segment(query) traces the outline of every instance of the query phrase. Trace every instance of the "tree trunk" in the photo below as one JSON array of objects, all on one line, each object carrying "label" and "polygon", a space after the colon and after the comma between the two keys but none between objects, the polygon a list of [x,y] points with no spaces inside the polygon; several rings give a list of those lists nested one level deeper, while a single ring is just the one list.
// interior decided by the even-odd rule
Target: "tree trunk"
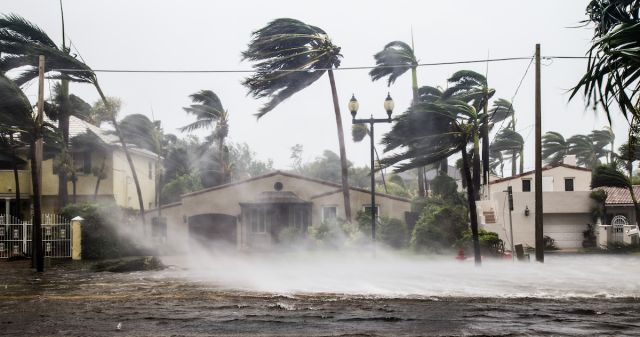
[{"label": "tree trunk", "polygon": [[524,171],[524,162],[523,151],[524,145],[523,145],[520,150],[519,157],[519,162],[520,160],[519,167],[519,172],[521,175]]},{"label": "tree trunk", "polygon": [[[63,160],[62,167],[58,171],[58,209],[65,207],[68,203],[68,176],[66,168],[73,161],[70,159],[69,146],[69,117],[71,113],[69,101],[69,80],[61,80],[61,90],[60,94],[62,98],[58,119],[58,125],[62,135],[62,146]],[[70,165],[73,169],[73,164]]]},{"label": "tree trunk", "polygon": [[[423,198],[426,197],[425,170],[424,166],[417,168],[418,182],[418,195]],[[417,70],[416,66],[412,66],[411,70],[412,78],[412,106],[418,103],[418,91],[417,74]]]},{"label": "tree trunk", "polygon": [[[469,206],[470,216],[471,229],[472,233],[472,239],[474,251],[475,263],[477,266],[481,266],[481,256],[479,240],[478,227],[478,221],[476,205],[474,188],[473,184],[467,184],[467,194]],[[463,172],[467,180],[471,180],[471,176],[469,164],[469,160],[467,152],[464,146],[461,151],[463,162]]]},{"label": "tree trunk", "polygon": [[[380,170],[380,171],[384,188],[386,194],[388,191],[386,183],[384,171],[383,172],[382,167]],[[381,167],[380,164],[380,160],[378,152],[376,148],[374,147],[375,154],[379,165]]]},{"label": "tree trunk", "polygon": [[17,214],[13,214],[22,220],[21,207],[21,201],[20,184],[18,168],[16,159],[17,159],[15,147],[13,141],[13,135],[11,132],[9,135],[10,141],[10,145],[12,149],[13,163],[12,167],[14,176],[15,185],[15,189],[16,209]]},{"label": "tree trunk", "polygon": [[[125,141],[123,137],[118,124],[116,120],[115,114],[111,112],[110,120],[114,127],[116,133],[122,146],[126,158],[131,171],[134,182],[139,203],[140,210],[139,211],[143,227],[146,223],[145,218],[145,212],[144,203],[141,190],[140,185],[136,171],[131,157]],[[106,97],[97,82],[94,84],[107,110],[110,110],[110,105]]]},{"label": "tree trunk", "polygon": [[350,223],[352,218],[351,216],[350,193],[348,179],[348,170],[343,130],[340,108],[339,106],[334,76],[332,69],[328,69],[328,73],[331,87],[332,96],[337,127],[341,164],[342,182],[342,186],[344,202],[346,221]]},{"label": "tree trunk", "polygon": [[448,158],[445,158],[440,161],[439,175],[443,176],[447,176],[448,174]]},{"label": "tree trunk", "polygon": [[[40,168],[36,159],[36,146],[37,140],[33,140],[30,145],[31,170],[32,188],[33,195],[32,202],[33,207],[32,222],[32,260],[34,265],[39,272],[43,271],[42,239],[41,232],[42,217],[41,198],[41,188],[39,176]],[[40,131],[36,130],[34,138],[38,140]]]},{"label": "tree trunk", "polygon": [[629,189],[634,206],[634,207],[635,218],[636,224],[640,224],[640,207],[638,204],[638,202],[634,192],[633,185],[634,184],[630,184],[629,187]]},{"label": "tree trunk", "polygon": [[482,181],[483,185],[487,185],[489,176],[490,169],[489,160],[490,162],[489,154],[490,142],[488,124],[488,119],[487,108],[485,104],[485,112],[482,123],[481,127],[482,145]]},{"label": "tree trunk", "polygon": [[513,176],[517,175],[517,162],[516,158],[518,157],[518,152],[517,150],[513,150],[512,152],[511,165],[511,176]]},{"label": "tree trunk", "polygon": [[97,199],[100,183],[101,182],[105,167],[107,157],[105,156],[104,155],[103,160],[100,169],[100,170],[98,173],[97,179],[94,191],[94,195],[93,198],[94,202],[98,200]]},{"label": "tree trunk", "polygon": [[480,200],[480,195],[481,175],[480,173],[481,169],[480,148],[478,131],[477,126],[474,126],[473,152],[473,170],[472,168],[473,175],[472,186],[473,184],[475,194],[474,196],[475,200]]}]

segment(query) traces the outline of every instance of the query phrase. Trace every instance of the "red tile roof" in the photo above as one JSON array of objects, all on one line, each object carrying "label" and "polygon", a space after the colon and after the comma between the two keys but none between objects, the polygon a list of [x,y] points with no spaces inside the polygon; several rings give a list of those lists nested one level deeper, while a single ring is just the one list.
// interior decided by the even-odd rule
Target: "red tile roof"
[{"label": "red tile roof", "polygon": [[[624,188],[612,187],[603,187],[599,188],[607,192],[607,198],[605,203],[608,205],[632,205],[633,203],[631,196],[628,189]],[[634,193],[637,199],[640,200],[640,185],[633,185]]]}]

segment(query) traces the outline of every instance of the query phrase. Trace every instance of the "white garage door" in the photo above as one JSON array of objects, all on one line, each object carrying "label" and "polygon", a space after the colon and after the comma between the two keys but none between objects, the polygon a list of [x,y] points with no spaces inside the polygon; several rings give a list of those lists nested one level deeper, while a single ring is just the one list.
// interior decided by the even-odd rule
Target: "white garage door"
[{"label": "white garage door", "polygon": [[544,222],[544,235],[552,238],[555,240],[555,244],[559,249],[581,248],[583,239],[583,231],[587,229],[587,224],[589,220],[588,216],[582,215],[571,215],[551,214],[549,215],[545,215]]}]

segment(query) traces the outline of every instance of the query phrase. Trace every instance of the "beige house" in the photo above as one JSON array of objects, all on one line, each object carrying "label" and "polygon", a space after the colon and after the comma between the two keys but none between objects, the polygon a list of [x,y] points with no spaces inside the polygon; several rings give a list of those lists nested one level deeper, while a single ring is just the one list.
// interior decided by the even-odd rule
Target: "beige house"
[{"label": "beige house", "polygon": [[[296,227],[303,232],[311,226],[316,226],[324,222],[346,217],[345,213],[341,185],[334,183],[278,171],[245,180],[205,189],[183,195],[180,202],[162,206],[160,215],[166,219],[166,230],[155,231],[159,235],[165,235],[176,245],[178,250],[188,250],[189,239],[212,241],[224,241],[240,248],[252,248],[269,247],[278,243],[278,234],[286,228]],[[379,215],[404,220],[406,213],[410,211],[410,200],[392,195],[377,193],[376,200]],[[370,191],[352,187],[350,191],[351,213],[354,218],[358,211],[370,209]],[[158,209],[148,211],[151,217],[157,217]]]},{"label": "beige house", "polygon": [[[116,136],[89,123],[72,116],[70,120],[70,139],[85,134],[93,135],[101,145],[97,148],[72,149],[75,176],[77,180],[75,185],[69,175],[68,187],[69,201],[73,203],[75,186],[75,200],[79,202],[85,200],[93,200],[98,178],[93,172],[103,167],[105,178],[100,180],[96,198],[101,201],[113,201],[119,206],[127,208],[139,209],[136,191],[130,168]],[[5,214],[18,215],[17,207],[20,207],[23,215],[30,213],[31,197],[32,193],[30,165],[28,160],[20,160],[18,173],[21,195],[21,205],[16,205],[15,196],[16,187],[12,165],[6,160],[0,160],[0,215]],[[140,182],[145,207],[155,207],[155,194],[156,154],[149,151],[130,146],[129,150]],[[58,207],[58,178],[52,158],[42,162],[42,203],[43,213],[53,213]]]},{"label": "beige house", "polygon": [[[624,188],[608,187],[603,187],[602,189],[608,194],[605,203],[605,212],[604,223],[599,225],[596,232],[598,245],[605,247],[609,244],[621,243],[625,244],[638,243],[639,230],[636,221],[636,213],[632,198],[629,190]],[[640,185],[634,185],[633,188],[636,200],[640,200]]]},{"label": "beige house", "polygon": [[[573,249],[582,247],[584,237],[583,232],[588,228],[587,224],[593,224],[591,214],[594,202],[590,197],[591,170],[573,165],[567,164],[544,167],[542,174],[544,235],[553,238],[557,247],[563,249]],[[534,170],[515,176],[494,180],[490,182],[482,200],[478,202],[478,212],[482,228],[498,233],[506,247],[510,246],[509,204],[506,189],[511,186],[513,193],[513,207],[512,216],[514,244],[521,244],[531,247],[535,247],[535,183]]]}]

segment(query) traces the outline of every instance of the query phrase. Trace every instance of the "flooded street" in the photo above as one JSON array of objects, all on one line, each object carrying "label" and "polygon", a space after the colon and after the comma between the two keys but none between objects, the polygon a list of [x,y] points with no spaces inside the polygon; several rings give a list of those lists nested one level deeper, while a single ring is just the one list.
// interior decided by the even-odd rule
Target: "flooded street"
[{"label": "flooded street", "polygon": [[[468,273],[471,280],[480,281],[471,271],[482,275],[512,266],[511,262],[487,263],[480,272],[470,265],[456,266],[455,271],[433,271],[431,276],[398,282],[407,275],[387,273],[388,278],[365,280],[372,274],[362,262],[359,285],[354,285],[355,280],[337,270],[325,269],[325,278],[312,273],[310,277],[322,282],[335,281],[336,292],[294,290],[305,286],[306,278],[290,280],[291,276],[272,265],[271,269],[282,276],[278,288],[269,292],[267,288],[277,286],[279,282],[265,271],[253,270],[255,275],[248,274],[254,267],[251,262],[234,267],[221,260],[218,267],[199,270],[174,266],[162,271],[124,273],[90,272],[83,266],[68,264],[54,266],[42,275],[38,275],[19,262],[3,263],[0,281],[0,335],[7,336],[249,336],[290,336],[301,335],[324,336],[487,336],[550,335],[589,336],[593,335],[626,336],[640,335],[640,307],[638,278],[611,276],[611,288],[601,289],[601,293],[590,293],[589,282],[598,285],[603,275],[580,279],[575,275],[557,275],[567,286],[583,290],[572,295],[544,294],[535,289],[517,288],[517,294],[511,282],[504,279],[501,293],[490,296],[491,285],[479,284],[474,287],[461,278],[458,284],[449,283],[448,277],[458,277],[460,272]],[[545,271],[558,263],[575,262],[590,258],[598,262],[605,258],[584,256],[573,258],[552,257],[539,274],[542,284],[548,276]],[[446,262],[409,259],[407,263],[433,268]],[[238,274],[245,279],[256,277],[253,284],[263,284],[254,289],[247,283],[230,284]],[[626,261],[637,265],[636,259],[609,258],[609,267]],[[395,295],[385,287],[398,277]],[[389,267],[384,256],[376,260],[381,267]],[[296,271],[296,261],[289,259],[289,266]],[[522,268],[535,269],[541,267],[527,264]],[[341,268],[350,267],[348,258]],[[221,273],[217,280],[211,273]],[[300,269],[298,273],[311,273],[304,270]],[[617,290],[622,296],[613,296]],[[558,281],[547,279],[552,284]]]}]

